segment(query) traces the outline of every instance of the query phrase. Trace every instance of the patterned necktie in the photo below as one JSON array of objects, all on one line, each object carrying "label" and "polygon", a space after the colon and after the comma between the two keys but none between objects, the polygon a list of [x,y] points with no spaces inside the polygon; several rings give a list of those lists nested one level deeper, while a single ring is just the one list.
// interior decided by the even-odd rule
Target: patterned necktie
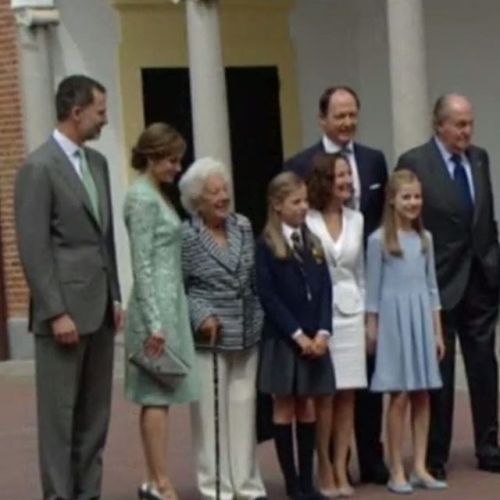
[{"label": "patterned necktie", "polygon": [[[352,165],[350,160],[351,156],[349,156],[353,153],[352,149],[349,145],[345,145],[341,148],[340,153],[344,156],[351,167],[351,172],[352,170]],[[353,185],[353,191],[351,196],[350,199],[345,202],[345,205],[350,208],[356,210],[358,210],[358,208],[356,200],[356,196],[354,188],[354,183]]]},{"label": "patterned necktie", "polygon": [[81,148],[75,152],[75,155],[79,160],[81,179],[87,193],[89,197],[91,204],[96,219],[100,224],[100,217],[98,195],[97,190],[94,179],[91,173],[89,168],[84,150]]},{"label": "patterned necktie", "polygon": [[293,251],[297,258],[302,261],[303,253],[304,247],[303,249],[303,244],[301,236],[299,232],[297,231],[293,231],[291,235],[292,244],[293,248]]},{"label": "patterned necktie", "polygon": [[463,208],[464,208],[468,218],[471,222],[474,208],[474,205],[471,193],[466,171],[459,154],[453,154],[450,158],[454,165],[453,179],[461,200]]},{"label": "patterned necktie", "polygon": [[340,151],[342,154],[348,158],[349,158],[349,156],[352,152],[352,147],[347,144],[343,146],[342,147]]}]

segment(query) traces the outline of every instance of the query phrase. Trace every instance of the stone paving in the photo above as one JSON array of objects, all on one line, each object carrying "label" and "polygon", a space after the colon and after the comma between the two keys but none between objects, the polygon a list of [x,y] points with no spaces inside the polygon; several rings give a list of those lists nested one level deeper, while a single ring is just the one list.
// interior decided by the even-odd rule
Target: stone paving
[{"label": "stone paving", "polygon": [[[41,498],[39,486],[37,463],[35,398],[33,383],[33,363],[29,361],[0,363],[0,399],[2,403],[0,413],[0,500],[33,500]],[[118,348],[117,364],[111,427],[105,458],[103,500],[132,500],[136,498],[136,488],[142,477],[142,461],[138,431],[138,409],[123,398],[121,371],[123,362]],[[500,500],[500,476],[476,471],[473,453],[470,416],[468,399],[463,390],[463,380],[459,384],[452,459],[449,472],[450,488],[445,492],[417,492],[410,497],[418,500],[434,498],[444,500],[458,499],[473,500]],[[198,498],[194,484],[193,457],[191,447],[188,407],[173,408],[170,427],[169,460],[170,474],[182,500],[194,500]],[[259,447],[259,458],[270,500],[281,500],[285,498],[273,448],[269,442]],[[361,486],[356,489],[356,498],[377,500],[395,498],[382,487],[370,486]],[[352,474],[356,478],[356,469]]]}]

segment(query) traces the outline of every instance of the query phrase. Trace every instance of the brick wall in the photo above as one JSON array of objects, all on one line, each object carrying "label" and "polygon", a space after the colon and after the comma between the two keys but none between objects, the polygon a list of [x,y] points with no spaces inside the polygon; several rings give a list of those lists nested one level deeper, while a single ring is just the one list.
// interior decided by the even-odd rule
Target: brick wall
[{"label": "brick wall", "polygon": [[3,264],[5,293],[6,297],[8,317],[19,316],[26,316],[28,294],[17,254],[13,216],[13,185],[16,171],[23,159],[24,151],[21,109],[21,102],[15,22],[10,7],[10,0],[0,0],[0,214],[1,236],[3,251]]}]

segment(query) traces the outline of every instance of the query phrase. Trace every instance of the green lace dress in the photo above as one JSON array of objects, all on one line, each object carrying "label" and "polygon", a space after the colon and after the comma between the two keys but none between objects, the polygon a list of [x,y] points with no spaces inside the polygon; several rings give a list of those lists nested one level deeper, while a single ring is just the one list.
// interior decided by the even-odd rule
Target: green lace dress
[{"label": "green lace dress", "polygon": [[[169,206],[157,190],[146,177],[140,176],[133,184],[127,193],[124,206],[124,219],[129,234],[134,282],[127,310],[127,320],[125,330],[125,397],[141,405],[166,405],[190,402],[197,399],[199,383],[194,356],[193,338],[190,326],[188,307],[183,284],[181,258],[181,223],[174,209]],[[160,330],[165,332],[168,346],[191,366],[191,370],[182,383],[175,391],[168,391],[126,360],[129,354],[141,348],[145,340],[152,333]]]}]

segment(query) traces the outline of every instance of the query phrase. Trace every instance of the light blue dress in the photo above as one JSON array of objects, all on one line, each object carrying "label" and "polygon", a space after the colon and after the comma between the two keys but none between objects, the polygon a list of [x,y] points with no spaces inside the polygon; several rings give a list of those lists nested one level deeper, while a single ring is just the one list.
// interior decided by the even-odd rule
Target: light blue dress
[{"label": "light blue dress", "polygon": [[399,239],[403,252],[401,257],[392,256],[385,251],[384,246],[383,230],[379,229],[370,236],[367,249],[366,312],[378,313],[378,334],[375,371],[372,380],[370,390],[377,392],[405,391],[434,389],[439,388],[442,384],[439,370],[433,324],[433,311],[440,309],[440,301],[435,272],[434,256],[431,233],[425,232],[430,244],[427,251],[423,253],[420,236],[415,231],[399,232]]},{"label": "light blue dress", "polygon": [[[127,319],[124,333],[126,358],[125,383],[125,394],[127,398],[141,405],[160,406],[190,402],[198,399],[199,389],[199,382],[187,301],[183,284],[181,256],[181,222],[174,209],[168,205],[160,193],[145,176],[140,176],[134,182],[127,193],[124,205],[124,218],[129,237],[134,281],[127,310]],[[166,333],[166,344],[191,367],[188,374],[174,390],[167,390],[127,360],[129,355],[142,348],[145,340],[155,331],[162,331]]]}]

